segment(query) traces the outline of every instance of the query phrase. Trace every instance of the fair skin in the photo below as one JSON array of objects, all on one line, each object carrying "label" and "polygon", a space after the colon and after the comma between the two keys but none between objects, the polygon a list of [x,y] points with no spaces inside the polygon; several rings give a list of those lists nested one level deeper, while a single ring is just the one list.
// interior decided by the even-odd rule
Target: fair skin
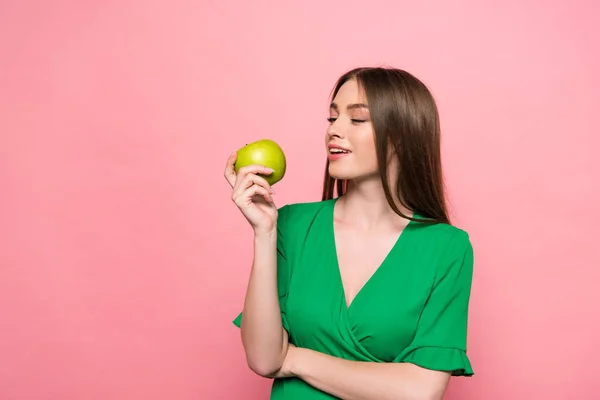
[{"label": "fair skin", "polygon": [[262,166],[254,165],[241,168],[236,176],[234,169],[236,155],[235,151],[228,159],[225,176],[233,189],[232,199],[254,230],[254,256],[243,309],[244,316],[241,323],[241,335],[248,365],[251,370],[262,376],[269,376],[282,366],[288,350],[288,334],[283,328],[280,313],[280,307],[277,292],[277,258],[276,254],[277,244],[277,208],[273,201],[272,192],[267,181],[257,174],[268,174],[273,172]]},{"label": "fair skin", "polygon": [[[259,375],[267,377],[299,377],[314,387],[342,399],[414,399],[433,400],[442,398],[450,378],[450,372],[428,370],[409,363],[381,363],[350,361],[289,344],[287,333],[282,327],[276,285],[276,210],[268,183],[254,174],[269,173],[259,166],[252,166],[241,170],[237,177],[233,171],[234,153],[228,161],[225,174],[233,189],[232,198],[255,231],[255,255],[244,306],[241,333],[249,366]],[[349,181],[347,193],[337,201],[334,212],[335,237],[340,269],[347,305],[351,304],[355,296],[381,263],[408,222],[393,211],[385,198],[378,170],[373,129],[366,100],[356,81],[352,80],[343,85],[333,101],[333,106],[330,111],[330,122],[325,136],[326,146],[333,144],[348,149],[348,153],[330,162],[329,172],[332,177]],[[401,211],[408,216],[413,213],[399,205]],[[392,159],[390,179],[394,181]]]}]

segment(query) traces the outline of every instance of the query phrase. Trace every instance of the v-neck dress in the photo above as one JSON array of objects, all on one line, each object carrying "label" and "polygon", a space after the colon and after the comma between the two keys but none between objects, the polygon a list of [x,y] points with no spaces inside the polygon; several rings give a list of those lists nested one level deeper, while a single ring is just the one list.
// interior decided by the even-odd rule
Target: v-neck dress
[{"label": "v-neck dress", "polygon": [[[277,250],[278,290],[283,328],[288,331],[290,343],[347,360],[396,363],[406,362],[432,370],[449,371],[455,376],[472,376],[473,371],[466,353],[467,324],[473,267],[473,251],[468,233],[448,224],[429,225],[411,221],[401,234],[383,262],[347,307],[337,259],[333,213],[337,199],[285,205],[279,209]],[[295,377],[273,380],[271,400],[315,400],[336,398]],[[241,312],[233,322],[239,328],[242,316]]]}]

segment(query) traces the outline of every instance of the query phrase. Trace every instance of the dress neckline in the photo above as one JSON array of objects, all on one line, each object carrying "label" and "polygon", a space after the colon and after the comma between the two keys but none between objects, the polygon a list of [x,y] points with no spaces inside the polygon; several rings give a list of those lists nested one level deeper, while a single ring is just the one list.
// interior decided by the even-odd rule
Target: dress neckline
[{"label": "dress neckline", "polygon": [[[346,310],[350,310],[351,308],[359,297],[363,296],[363,293],[381,273],[389,263],[389,259],[398,251],[401,246],[401,242],[406,239],[407,233],[413,226],[417,222],[409,220],[407,225],[402,229],[394,243],[381,262],[375,270],[362,285],[349,304],[347,298],[340,267],[336,237],[335,232],[335,219],[334,215],[336,202],[341,197],[338,197],[331,200],[328,212],[328,235],[332,241],[334,265],[337,280],[341,290],[343,303]],[[418,217],[417,212],[412,215]]]}]

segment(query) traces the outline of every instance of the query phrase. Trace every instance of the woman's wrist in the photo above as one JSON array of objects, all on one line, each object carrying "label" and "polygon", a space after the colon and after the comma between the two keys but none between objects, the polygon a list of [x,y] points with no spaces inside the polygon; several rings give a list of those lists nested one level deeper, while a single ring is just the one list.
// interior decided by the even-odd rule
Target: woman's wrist
[{"label": "woman's wrist", "polygon": [[277,235],[277,226],[273,226],[275,227],[269,228],[254,229],[254,238],[259,241],[266,240],[276,239]]}]

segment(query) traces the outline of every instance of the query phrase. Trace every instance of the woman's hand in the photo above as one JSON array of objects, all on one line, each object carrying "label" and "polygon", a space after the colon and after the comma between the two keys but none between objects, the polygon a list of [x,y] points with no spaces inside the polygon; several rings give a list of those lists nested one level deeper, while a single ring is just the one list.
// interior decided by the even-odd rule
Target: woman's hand
[{"label": "woman's hand", "polygon": [[295,376],[295,373],[293,372],[294,366],[297,361],[298,356],[302,349],[298,348],[292,344],[288,342],[288,347],[285,359],[282,366],[273,376],[273,378],[286,378]]},{"label": "woman's hand", "polygon": [[252,165],[241,168],[236,175],[234,165],[238,154],[234,151],[227,161],[224,176],[233,189],[232,195],[232,199],[252,227],[255,233],[271,233],[276,229],[277,213],[277,209],[272,196],[273,192],[268,182],[256,174],[272,174],[272,170],[260,165]]}]

